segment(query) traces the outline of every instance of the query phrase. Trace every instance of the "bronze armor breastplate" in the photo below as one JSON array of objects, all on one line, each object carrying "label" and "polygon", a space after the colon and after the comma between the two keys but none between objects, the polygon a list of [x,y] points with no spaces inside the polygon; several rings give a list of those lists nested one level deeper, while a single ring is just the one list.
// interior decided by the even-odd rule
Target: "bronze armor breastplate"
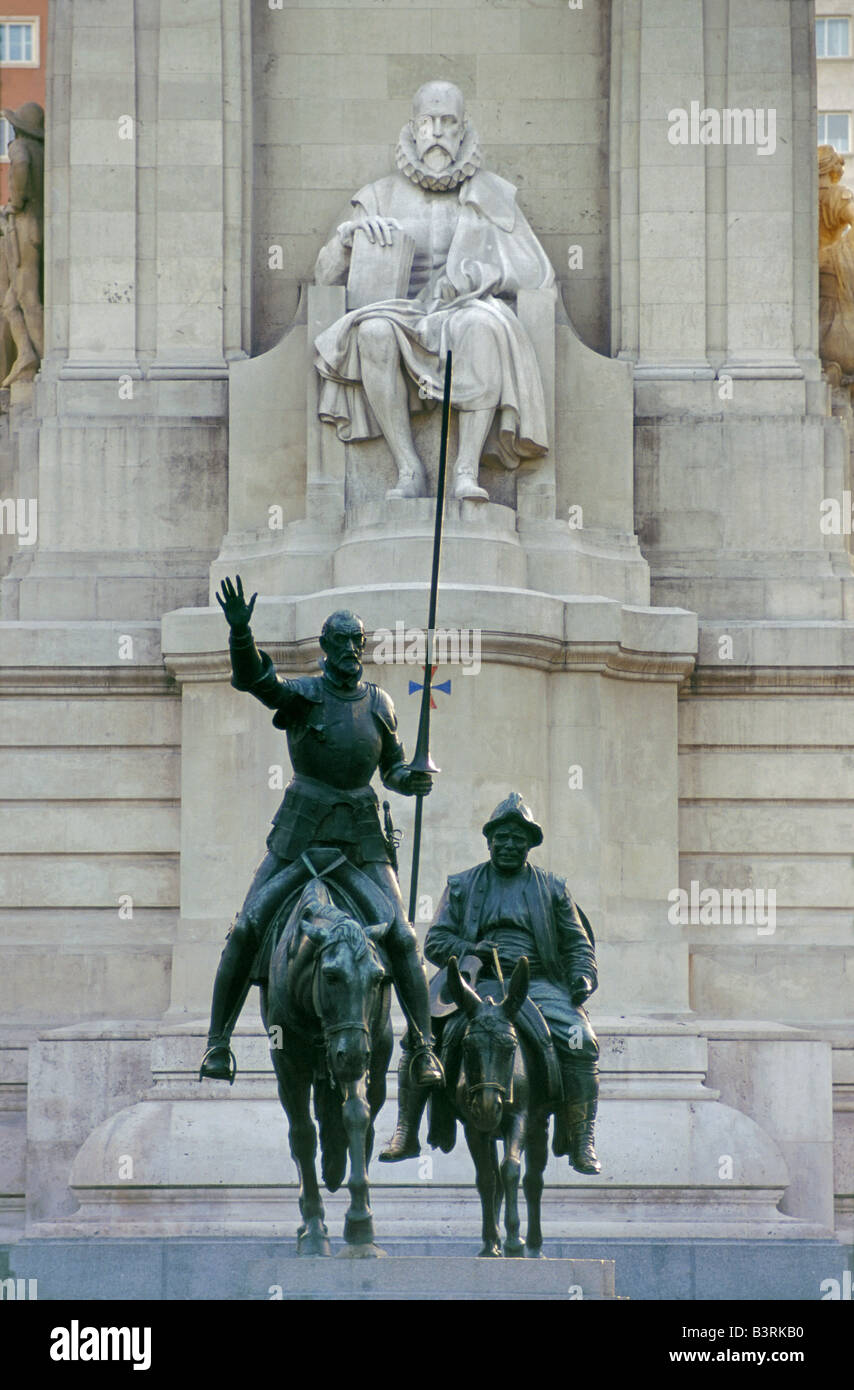
[{"label": "bronze armor breastplate", "polygon": [[313,705],[304,723],[288,729],[287,738],[291,762],[295,772],[340,789],[353,790],[368,785],[378,767],[382,750],[381,726],[373,713],[370,693],[367,689],[359,699],[347,700],[324,690],[323,705]]}]

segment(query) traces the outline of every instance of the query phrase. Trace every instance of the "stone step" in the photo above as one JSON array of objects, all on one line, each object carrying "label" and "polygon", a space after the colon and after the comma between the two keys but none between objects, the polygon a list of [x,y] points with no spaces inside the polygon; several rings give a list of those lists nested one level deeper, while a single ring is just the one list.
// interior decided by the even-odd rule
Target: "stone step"
[{"label": "stone step", "polygon": [[294,1237],[185,1238],[172,1236],[144,1239],[76,1238],[26,1238],[0,1251],[0,1269],[28,1292],[37,1279],[37,1300],[271,1301],[301,1298],[451,1300],[492,1298],[561,1299],[589,1301],[616,1299],[646,1302],[663,1300],[822,1301],[825,1281],[834,1278],[841,1286],[854,1261],[854,1251],[833,1240],[695,1239],[546,1239],[546,1260],[477,1259],[478,1244],[452,1237],[415,1240],[393,1235],[379,1239],[389,1258],[354,1260],[335,1257],[342,1248],[341,1239],[331,1239],[332,1259],[297,1257]]},{"label": "stone step", "polygon": [[97,1240],[79,1242],[73,1250],[52,1242],[12,1246],[10,1278],[16,1276],[16,1291],[36,1289],[38,1301],[55,1301],[70,1297],[98,1300],[149,1298],[156,1300],[223,1299],[247,1301],[339,1300],[536,1300],[557,1299],[595,1301],[615,1299],[615,1265],[613,1260],[562,1258],[551,1259],[503,1258],[481,1259],[472,1254],[392,1254],[383,1249],[378,1257],[356,1257],[339,1241],[334,1241],[332,1257],[296,1257],[294,1243],[256,1242],[133,1242]]}]

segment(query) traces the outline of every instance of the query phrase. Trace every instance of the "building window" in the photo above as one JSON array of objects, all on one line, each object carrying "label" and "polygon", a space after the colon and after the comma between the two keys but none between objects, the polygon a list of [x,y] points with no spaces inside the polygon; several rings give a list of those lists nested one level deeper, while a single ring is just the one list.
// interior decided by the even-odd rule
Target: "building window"
[{"label": "building window", "polygon": [[11,126],[5,118],[0,117],[0,162],[9,163],[8,146],[13,137],[13,131]]},{"label": "building window", "polygon": [[850,56],[850,27],[848,18],[825,17],[816,19],[816,57],[821,58],[846,58]]},{"label": "building window", "polygon": [[851,152],[851,114],[847,112],[827,112],[818,114],[818,145],[831,145],[840,153],[846,154]]},{"label": "building window", "polygon": [[5,66],[28,67],[39,67],[39,25],[37,19],[2,19],[0,23],[0,64]]}]

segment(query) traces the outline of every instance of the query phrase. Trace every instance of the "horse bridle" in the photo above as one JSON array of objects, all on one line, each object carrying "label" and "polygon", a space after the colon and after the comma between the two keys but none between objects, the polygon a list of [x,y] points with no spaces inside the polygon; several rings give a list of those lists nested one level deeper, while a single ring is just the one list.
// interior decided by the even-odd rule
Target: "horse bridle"
[{"label": "horse bridle", "polygon": [[[477,1093],[486,1090],[496,1091],[502,1101],[512,1105],[514,1096],[513,1089],[513,1071],[511,1070],[509,1086],[505,1086],[498,1082],[492,1081],[481,1082],[466,1086],[465,1092],[467,1101]],[[519,1044],[517,1035],[514,1050]]]},{"label": "horse bridle", "polygon": [[370,1030],[364,1023],[347,1022],[329,1025],[324,1025],[323,1033],[325,1040],[337,1033],[349,1030],[355,1030],[363,1032],[370,1044]]},{"label": "horse bridle", "polygon": [[[330,1025],[323,1024],[323,1032],[324,1048],[328,1043],[329,1038],[338,1033],[350,1030],[361,1031],[364,1035],[368,1044],[368,1054],[370,1058],[370,1051],[371,1033],[369,1028],[364,1022],[352,1020]],[[321,945],[317,950],[312,979],[312,1003],[318,1018],[322,1019],[322,1014],[319,1003],[319,966],[323,953],[334,943],[330,941]]]},{"label": "horse bridle", "polygon": [[498,1092],[502,1100],[508,1099],[512,1104],[513,1093],[512,1077],[511,1080],[508,1095],[508,1088],[496,1082],[482,1082],[466,1087],[466,1096],[467,1098],[480,1091],[489,1089]]}]

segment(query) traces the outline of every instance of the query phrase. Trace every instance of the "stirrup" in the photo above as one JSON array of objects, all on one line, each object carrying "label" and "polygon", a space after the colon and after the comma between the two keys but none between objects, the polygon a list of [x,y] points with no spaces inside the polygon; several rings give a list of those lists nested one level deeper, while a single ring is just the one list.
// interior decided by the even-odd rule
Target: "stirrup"
[{"label": "stirrup", "polygon": [[[444,1068],[432,1045],[428,1043],[422,1042],[412,1050],[409,1065],[409,1080],[412,1085],[418,1087],[423,1085],[432,1086],[444,1086],[445,1082]],[[424,1083],[417,1080],[414,1070],[416,1060],[427,1053],[431,1058],[439,1072],[439,1077],[432,1081]]]},{"label": "stirrup", "polygon": [[[200,1066],[199,1077],[200,1082],[206,1077],[210,1079],[228,1079],[229,1085],[233,1085],[237,1072],[236,1058],[230,1046],[226,1043],[217,1043],[209,1047],[204,1055]],[[206,1064],[213,1053],[222,1053],[224,1050],[227,1054],[228,1066],[228,1076],[212,1075],[205,1071]]]}]

